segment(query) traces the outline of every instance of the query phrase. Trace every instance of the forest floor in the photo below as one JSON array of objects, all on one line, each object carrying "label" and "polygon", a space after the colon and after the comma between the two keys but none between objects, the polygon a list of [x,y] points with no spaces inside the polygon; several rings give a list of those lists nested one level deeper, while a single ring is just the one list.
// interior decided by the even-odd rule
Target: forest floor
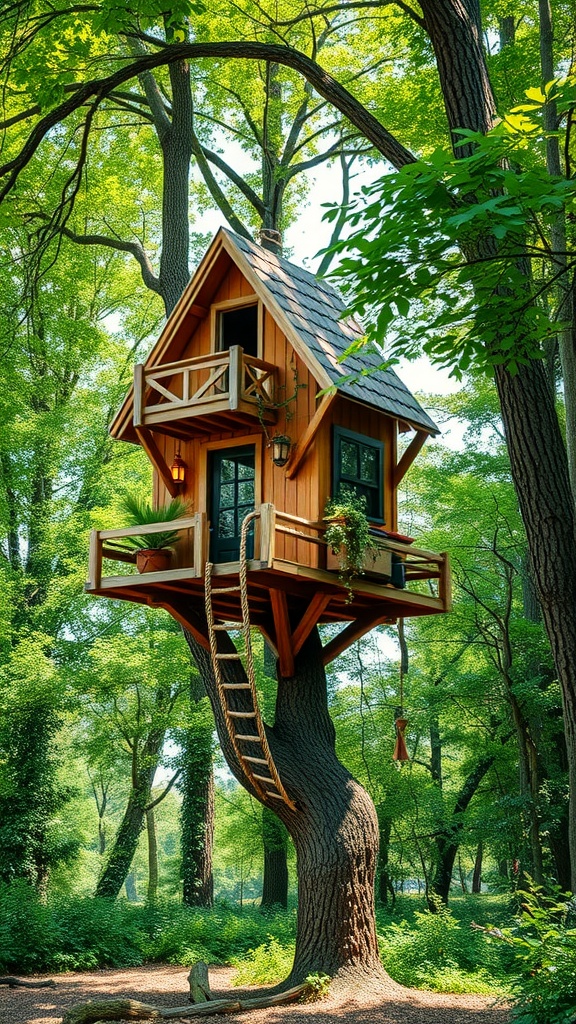
[{"label": "forest floor", "polygon": [[[315,1024],[508,1024],[509,1014],[505,1006],[488,997],[472,995],[441,995],[430,992],[403,988],[390,980],[367,992],[362,989],[335,991],[320,1002],[282,1006],[211,1018],[187,1017],[185,1023],[210,1020],[242,1024],[311,1024],[313,1018]],[[110,998],[131,998],[160,1006],[178,1006],[187,1003],[187,968],[162,965],[150,965],[145,967],[68,973],[53,976],[57,986],[52,989],[0,988],[0,1024],[59,1024],[65,1011],[74,1004]],[[238,996],[241,990],[230,986],[234,968],[210,968],[210,984],[215,997]],[[44,976],[38,976],[31,980],[44,980]]]}]

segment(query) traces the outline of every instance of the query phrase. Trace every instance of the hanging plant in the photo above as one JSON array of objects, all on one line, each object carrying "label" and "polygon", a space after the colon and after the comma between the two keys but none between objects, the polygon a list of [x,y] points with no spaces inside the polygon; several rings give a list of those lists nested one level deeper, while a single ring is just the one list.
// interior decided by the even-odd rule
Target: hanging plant
[{"label": "hanging plant", "polygon": [[324,520],[329,523],[323,536],[335,555],[340,556],[339,579],[348,591],[348,600],[352,600],[352,578],[363,574],[366,555],[373,547],[370,531],[370,525],[366,512],[366,502],[364,497],[350,490],[343,490],[337,497],[329,499],[324,509]]}]

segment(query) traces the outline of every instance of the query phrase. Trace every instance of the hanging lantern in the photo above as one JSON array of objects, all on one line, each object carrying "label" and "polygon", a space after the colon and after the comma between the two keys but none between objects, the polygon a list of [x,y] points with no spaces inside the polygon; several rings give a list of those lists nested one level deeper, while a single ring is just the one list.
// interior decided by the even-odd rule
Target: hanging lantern
[{"label": "hanging lantern", "polygon": [[410,760],[405,741],[405,730],[409,721],[403,717],[399,717],[395,720],[396,738],[396,742],[393,755],[393,760],[401,762],[407,762]]},{"label": "hanging lantern", "polygon": [[180,455],[180,451],[179,448],[174,457],[170,470],[172,478],[175,483],[183,485],[185,481],[185,472],[187,467],[186,464]]},{"label": "hanging lantern", "polygon": [[275,465],[281,467],[285,466],[289,460],[292,444],[291,438],[285,435],[277,435],[271,439],[272,453],[272,460]]}]

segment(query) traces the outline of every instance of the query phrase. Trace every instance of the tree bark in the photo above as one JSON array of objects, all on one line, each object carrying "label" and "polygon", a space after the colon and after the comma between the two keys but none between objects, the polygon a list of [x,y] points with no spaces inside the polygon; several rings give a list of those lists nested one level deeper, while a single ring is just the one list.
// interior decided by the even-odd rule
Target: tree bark
[{"label": "tree bark", "polygon": [[472,882],[472,894],[481,894],[481,887],[482,869],[484,849],[484,845],[482,840],[479,840],[477,848],[474,866]]},{"label": "tree bark", "polygon": [[164,739],[164,730],[154,730],[148,736],[143,746],[139,765],[135,764],[133,770],[132,787],[125,812],[111,848],[106,865],[95,892],[95,896],[116,899],[130,868],[144,823],[146,810],[150,797],[153,780],[157,768]]},{"label": "tree bark", "polygon": [[[540,361],[535,360],[512,376],[502,365],[495,368],[495,378],[505,430],[514,483],[527,535],[533,576],[562,691],[564,718],[569,767],[570,810],[569,824],[572,888],[576,891],[576,534],[567,458],[550,387]],[[479,4],[474,0],[421,0],[425,25],[437,57],[440,80],[450,129],[464,128],[485,132],[493,126],[495,104],[481,47]],[[465,156],[469,147],[462,147],[455,152]]]},{"label": "tree bark", "polygon": [[[482,780],[492,765],[494,760],[493,755],[483,759],[470,774],[463,785],[454,807],[451,820],[446,828],[437,834],[435,838],[438,857],[434,881],[431,887],[432,891],[438,895],[444,904],[448,903],[449,893],[455,859],[458,851],[461,834],[464,822],[463,815]],[[435,907],[432,902],[429,908],[434,911]]]},{"label": "tree bark", "polygon": [[214,831],[214,786],[212,762],[212,738],[210,732],[190,729],[186,738],[185,767],[181,788],[183,795],[180,817],[181,825],[183,901],[185,905],[209,907],[213,906],[213,887],[212,858]]},{"label": "tree bark", "polygon": [[[319,636],[315,630],[297,658],[295,677],[278,681],[275,726],[267,728],[268,741],[280,776],[299,808],[294,811],[278,801],[270,801],[270,807],[286,825],[296,847],[298,882],[298,917],[295,961],[288,983],[295,985],[311,973],[381,974],[374,919],[374,881],[378,847],[378,823],[371,799],[338,760],[335,751],[335,731],[328,712],[326,683]],[[187,639],[210,697],[222,748],[232,772],[249,791],[250,786],[235,755],[225,725],[208,653],[187,633]],[[239,664],[228,661],[224,670],[228,681],[242,681],[245,675]],[[220,633],[217,641],[223,654],[235,650],[227,634]],[[243,691],[237,691],[237,710],[243,710]]]},{"label": "tree bark", "polygon": [[287,848],[288,837],[286,829],[282,822],[266,807],[262,807],[262,834],[264,853],[263,887],[260,910],[268,910],[279,906],[286,909],[288,905],[288,881]]},{"label": "tree bark", "polygon": [[150,903],[156,902],[158,891],[159,866],[158,864],[158,846],[156,824],[155,812],[154,808],[149,808],[146,812],[146,823],[148,855],[148,878],[147,901]]}]

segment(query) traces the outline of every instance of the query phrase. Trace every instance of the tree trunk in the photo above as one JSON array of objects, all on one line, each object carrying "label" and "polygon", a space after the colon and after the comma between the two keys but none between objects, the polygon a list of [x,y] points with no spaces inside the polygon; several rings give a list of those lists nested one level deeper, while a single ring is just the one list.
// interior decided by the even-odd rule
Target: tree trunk
[{"label": "tree trunk", "polygon": [[288,905],[288,880],[287,849],[288,837],[286,829],[282,822],[266,807],[262,807],[262,834],[264,853],[263,887],[260,910],[268,910],[279,906],[286,909]]},{"label": "tree trunk", "polygon": [[[439,896],[444,904],[448,903],[449,893],[455,859],[459,848],[460,837],[464,822],[463,815],[482,780],[492,765],[494,760],[493,755],[483,759],[470,774],[463,785],[455,805],[452,815],[452,819],[444,829],[436,835],[435,839],[438,857],[434,881],[431,888],[434,893]],[[435,909],[433,901],[430,905],[431,910]]]},{"label": "tree trunk", "polygon": [[[288,983],[295,984],[313,972],[381,975],[374,918],[374,881],[378,847],[378,823],[371,799],[336,758],[334,728],[328,712],[326,684],[319,635],[314,630],[296,661],[296,675],[278,682],[275,726],[267,728],[268,741],[281,778],[298,806],[294,812],[278,800],[272,808],[286,825],[296,847],[298,882],[298,918],[295,961]],[[209,653],[186,634],[212,704],[223,752],[233,773],[249,791],[250,786],[237,759],[228,736],[216,690]],[[226,661],[224,671],[227,681],[242,681],[245,677],[239,664]],[[218,647],[223,653],[235,651],[232,642],[226,633],[218,634]],[[243,710],[243,691],[237,691],[237,710]]]},{"label": "tree trunk", "polygon": [[143,746],[141,754],[141,764],[133,769],[132,787],[125,812],[109,854],[106,866],[95,891],[95,896],[115,899],[120,891],[130,868],[144,823],[147,804],[149,803],[152,785],[164,739],[164,730],[156,730],[149,735]]},{"label": "tree trunk", "polygon": [[181,872],[183,885],[182,897],[184,905],[208,907],[213,906],[213,888],[212,859],[214,828],[214,787],[212,763],[212,730],[205,728],[192,728],[187,731],[183,754],[184,771],[180,788],[183,796],[180,814],[181,828],[182,862]]},{"label": "tree trunk", "polygon": [[148,880],[147,899],[148,903],[153,903],[157,899],[159,870],[158,861],[158,848],[156,824],[155,812],[154,808],[149,808],[146,812],[147,846],[148,848]]},{"label": "tree trunk", "polygon": [[477,848],[474,866],[472,882],[472,894],[481,894],[481,882],[484,847],[483,841],[479,840]]},{"label": "tree trunk", "polygon": [[[534,360],[513,376],[501,366],[495,367],[495,378],[504,424],[514,483],[527,535],[533,576],[562,691],[564,719],[569,765],[570,810],[569,825],[572,889],[576,891],[576,538],[573,497],[570,486],[567,457],[550,388],[541,361]],[[493,125],[495,104],[481,47],[479,5],[476,0],[420,0],[426,28],[436,54],[441,86],[450,129],[465,128],[486,132]],[[459,155],[467,156],[468,146],[456,150]]]}]

